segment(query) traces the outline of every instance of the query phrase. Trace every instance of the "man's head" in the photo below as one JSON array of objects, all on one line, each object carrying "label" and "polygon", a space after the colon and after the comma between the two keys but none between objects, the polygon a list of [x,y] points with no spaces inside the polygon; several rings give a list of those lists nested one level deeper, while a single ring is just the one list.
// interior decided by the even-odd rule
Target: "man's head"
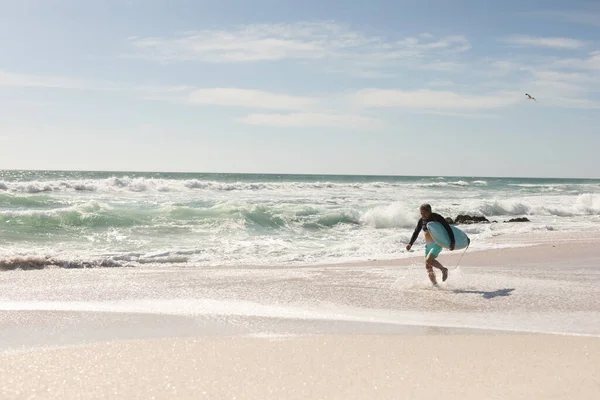
[{"label": "man's head", "polygon": [[423,218],[427,218],[431,216],[432,210],[431,205],[426,203],[420,206],[420,211],[421,215]]}]

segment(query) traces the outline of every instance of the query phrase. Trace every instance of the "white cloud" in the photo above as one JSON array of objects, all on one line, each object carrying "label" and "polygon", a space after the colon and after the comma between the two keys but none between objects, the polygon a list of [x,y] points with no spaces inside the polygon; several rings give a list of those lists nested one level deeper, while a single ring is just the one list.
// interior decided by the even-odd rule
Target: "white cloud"
[{"label": "white cloud", "polygon": [[498,116],[494,114],[476,112],[459,112],[436,110],[412,110],[413,113],[420,114],[438,115],[450,117],[464,118],[473,119],[481,119],[494,118]]},{"label": "white cloud", "polygon": [[367,39],[349,32],[345,32],[337,25],[329,23],[298,23],[300,24],[244,25],[230,31],[224,30],[205,30],[188,32],[177,37],[171,38],[140,38],[136,37],[130,38],[131,44],[141,51],[139,55],[145,58],[163,61],[184,61],[195,60],[218,63],[223,62],[247,62],[279,60],[288,58],[309,59],[320,58],[326,56],[330,50],[365,45]]},{"label": "white cloud", "polygon": [[586,46],[586,42],[576,39],[557,37],[538,37],[522,35],[516,35],[501,39],[510,45],[520,47],[541,47],[557,49],[572,50],[581,48]]},{"label": "white cloud", "polygon": [[167,86],[145,85],[143,86],[139,86],[136,88],[137,90],[149,93],[175,93],[189,91],[194,89],[194,87],[185,85]]},{"label": "white cloud", "polygon": [[242,63],[291,59],[300,60],[317,60],[326,61],[334,71],[338,67],[354,68],[357,73],[364,75],[371,73],[373,69],[391,67],[404,63],[416,66],[426,65],[431,68],[453,60],[440,60],[439,56],[450,57],[470,49],[470,43],[464,36],[454,35],[437,38],[429,34],[422,34],[414,37],[390,38],[366,34],[332,22],[301,22],[290,24],[265,24],[245,25],[229,30],[205,30],[189,32],[175,37],[152,37],[148,38],[132,37],[128,39],[136,51],[134,56],[162,62],[181,61],[198,61],[216,63]]},{"label": "white cloud", "polygon": [[534,79],[532,84],[545,88],[555,88],[566,91],[575,92],[582,92],[595,91],[595,85],[600,84],[600,77],[595,77],[585,73],[571,71],[567,72],[552,70],[533,70],[532,73]]},{"label": "white cloud", "polygon": [[600,51],[594,51],[589,54],[589,58],[586,59],[585,66],[590,69],[597,70],[595,71],[600,71]]},{"label": "white cloud", "polygon": [[167,86],[143,85],[145,86],[136,86],[133,90],[140,98],[145,100],[162,101],[184,104],[188,102],[187,97],[195,88],[192,86],[181,85]]},{"label": "white cloud", "polygon": [[67,89],[90,90],[110,90],[115,88],[111,84],[96,82],[88,80],[68,77],[38,75],[8,72],[0,70],[0,86],[9,87],[19,87]]},{"label": "white cloud", "polygon": [[596,72],[596,73],[600,71],[600,51],[593,51],[589,53],[587,58],[580,58],[562,59],[556,60],[553,64],[554,67],[560,68],[564,68],[576,70],[588,70],[591,72]]},{"label": "white cloud", "polygon": [[312,107],[319,101],[316,98],[278,94],[265,91],[257,90],[233,88],[211,88],[209,89],[199,89],[194,91],[189,95],[188,99],[190,103],[200,105],[211,105],[250,108],[281,110],[300,110]]},{"label": "white cloud", "polygon": [[370,117],[351,114],[313,113],[291,113],[287,114],[275,113],[258,113],[249,115],[239,120],[245,124],[254,125],[276,127],[318,127],[341,128],[355,130],[376,130],[382,128],[384,125],[382,121],[378,119]]},{"label": "white cloud", "polygon": [[409,91],[385,89],[364,89],[349,97],[350,102],[358,106],[366,108],[400,108],[430,110],[457,110],[470,111],[500,108],[522,101],[521,94],[513,93],[500,93],[481,95],[464,94],[447,91],[419,90],[415,91]]},{"label": "white cloud", "polygon": [[592,100],[584,98],[577,98],[556,96],[549,98],[550,104],[557,107],[566,108],[591,109],[600,109],[600,101]]},{"label": "white cloud", "polygon": [[24,74],[0,71],[0,86],[101,90],[118,90],[121,94],[142,99],[168,101],[180,104],[209,105],[250,110],[243,123],[270,126],[374,126],[378,120],[365,116],[365,109],[403,108],[410,111],[469,117],[475,117],[523,101],[525,91],[537,96],[541,106],[595,108],[600,87],[600,51],[593,51],[580,58],[567,58],[536,51],[539,46],[560,49],[587,45],[583,41],[563,38],[510,37],[513,42],[536,47],[500,57],[472,58],[463,54],[471,46],[463,36],[435,37],[427,33],[397,40],[355,32],[341,25],[330,23],[301,24],[251,25],[229,31],[204,31],[182,34],[179,38],[131,39],[140,52],[140,56],[156,59],[172,54],[175,60],[195,60],[213,62],[250,62],[287,59],[318,60],[326,70],[343,72],[368,77],[412,76],[411,68],[420,68],[415,80],[397,90],[376,87],[359,90],[339,88],[320,94],[308,92],[303,95],[231,87],[199,88],[189,85],[167,86],[147,86],[123,83],[109,83],[58,76]]}]

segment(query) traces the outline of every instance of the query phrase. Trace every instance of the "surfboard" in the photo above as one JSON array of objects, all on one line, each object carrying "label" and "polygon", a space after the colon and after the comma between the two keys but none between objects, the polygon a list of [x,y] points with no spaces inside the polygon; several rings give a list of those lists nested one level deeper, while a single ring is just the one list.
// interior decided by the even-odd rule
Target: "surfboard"
[{"label": "surfboard", "polygon": [[[444,248],[449,248],[451,243],[450,242],[450,238],[446,230],[442,224],[438,222],[428,222],[427,227],[429,232],[436,243]],[[463,231],[458,228],[451,226],[455,239],[455,249],[461,249],[465,248],[469,245],[470,241],[468,237]]]}]

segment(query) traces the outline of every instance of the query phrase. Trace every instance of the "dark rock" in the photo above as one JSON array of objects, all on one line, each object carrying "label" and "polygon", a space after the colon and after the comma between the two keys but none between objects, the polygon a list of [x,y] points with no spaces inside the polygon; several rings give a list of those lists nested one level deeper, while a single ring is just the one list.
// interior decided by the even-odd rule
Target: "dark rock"
[{"label": "dark rock", "polygon": [[458,215],[455,221],[456,224],[464,224],[485,223],[490,223],[490,222],[486,217],[482,216],[459,215]]},{"label": "dark rock", "polygon": [[445,219],[449,225],[454,225],[455,223],[453,219],[449,217],[445,217]]},{"label": "dark rock", "polygon": [[521,218],[514,218],[507,221],[503,221],[506,223],[519,222],[531,222],[528,218],[524,217],[519,217]]}]

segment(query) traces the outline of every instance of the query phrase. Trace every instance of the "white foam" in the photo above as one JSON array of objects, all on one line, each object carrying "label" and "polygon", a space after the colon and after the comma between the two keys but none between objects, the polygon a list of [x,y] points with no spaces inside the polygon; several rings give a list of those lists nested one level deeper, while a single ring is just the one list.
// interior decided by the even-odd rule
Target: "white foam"
[{"label": "white foam", "polygon": [[[0,182],[1,195],[13,203],[0,209],[0,229],[6,229],[4,246],[0,251],[0,259],[15,255],[49,257],[74,261],[111,259],[143,264],[154,263],[203,265],[285,265],[340,262],[398,258],[409,255],[403,250],[419,218],[418,205],[429,201],[437,213],[454,218],[457,214],[485,215],[499,224],[460,226],[472,239],[472,250],[495,247],[489,239],[499,235],[509,236],[546,230],[565,231],[596,231],[600,217],[600,185],[586,183],[555,187],[569,189],[576,188],[577,192],[542,192],[536,188],[516,186],[512,189],[497,190],[495,181],[455,178],[398,182],[331,182],[251,181],[229,182],[216,180],[135,178],[125,176],[105,179],[84,179],[20,182]],[[526,215],[533,222],[525,224],[504,224],[503,220]],[[33,205],[13,200],[23,197],[39,201]],[[165,253],[164,258],[149,256],[156,252]],[[420,251],[421,238],[414,249]]]},{"label": "white foam", "polygon": [[376,228],[408,228],[415,227],[414,210],[410,210],[405,203],[400,203],[396,202],[385,206],[377,206],[364,212],[360,219],[363,224]]},{"label": "white foam", "polygon": [[[389,189],[396,190],[426,188],[465,188],[471,186],[479,187],[488,186],[488,182],[484,180],[465,181],[467,180],[424,182],[417,181],[401,182],[333,182],[321,181],[307,182],[283,181],[279,182],[267,181],[261,182],[235,181],[229,182],[214,180],[184,179],[144,178],[134,178],[126,176],[114,177],[103,179],[85,179],[30,181],[10,181],[0,182],[0,190],[18,193],[25,193],[34,194],[38,193],[71,191],[72,192],[97,192],[104,193],[127,192],[183,192],[203,190],[216,191],[267,191],[302,190],[366,190]],[[520,188],[535,188],[568,187],[568,185],[552,184],[553,185],[519,184],[513,186]],[[588,185],[597,189],[598,185]]]}]

